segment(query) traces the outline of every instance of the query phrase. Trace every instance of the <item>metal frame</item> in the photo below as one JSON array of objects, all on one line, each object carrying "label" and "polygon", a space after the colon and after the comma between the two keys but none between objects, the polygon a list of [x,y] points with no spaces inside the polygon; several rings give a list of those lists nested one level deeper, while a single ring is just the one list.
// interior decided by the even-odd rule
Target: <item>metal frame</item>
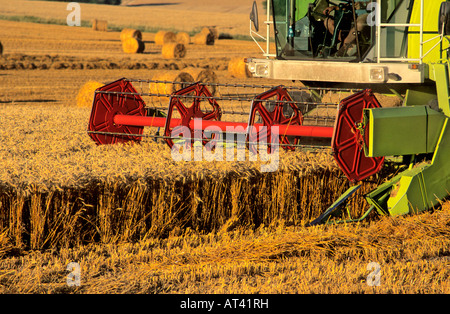
[{"label": "metal frame", "polygon": [[[420,0],[420,20],[418,24],[412,23],[381,23],[381,10],[379,9],[376,12],[376,39],[377,51],[376,55],[377,63],[397,61],[404,62],[419,62],[419,64],[423,64],[423,59],[433,50],[440,44],[441,44],[444,37],[443,33],[439,35],[428,40],[424,41],[424,33],[423,29],[424,23],[424,0]],[[420,51],[419,54],[419,58],[404,58],[400,57],[386,58],[381,57],[381,27],[419,27],[420,44],[419,47]],[[440,38],[439,42],[437,43],[424,54],[424,44],[437,39]],[[377,4],[378,8],[382,7],[381,6],[381,0],[377,0]]]},{"label": "metal frame", "polygon": [[[271,0],[267,0],[267,14],[266,21],[264,21],[264,24],[266,24],[266,37],[265,37],[261,35],[257,32],[253,31],[252,26],[252,21],[250,21],[250,35],[251,37],[258,46],[263,53],[263,56],[267,58],[274,57],[278,56],[275,54],[271,54],[270,51],[270,29],[274,22],[270,17],[270,6]],[[266,41],[266,50],[263,49],[255,37],[253,36],[254,34],[258,36],[260,38]]]}]

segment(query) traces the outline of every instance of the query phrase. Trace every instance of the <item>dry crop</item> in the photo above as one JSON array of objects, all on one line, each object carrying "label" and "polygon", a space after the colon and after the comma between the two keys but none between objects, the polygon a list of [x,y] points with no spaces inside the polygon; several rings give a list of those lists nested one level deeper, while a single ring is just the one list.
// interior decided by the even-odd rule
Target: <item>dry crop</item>
[{"label": "dry crop", "polygon": [[162,55],[165,59],[184,58],[186,55],[186,49],[184,44],[180,43],[167,43],[162,46]]},{"label": "dry crop", "polygon": [[213,70],[207,68],[187,67],[187,68],[183,69],[183,71],[188,73],[193,77],[195,81],[199,81],[205,83],[217,83],[217,77]]},{"label": "dry crop", "polygon": [[172,32],[168,31],[158,31],[155,35],[154,40],[156,45],[163,45],[169,43],[176,42],[177,40],[176,34]]},{"label": "dry crop", "polygon": [[105,84],[95,81],[91,81],[91,80],[87,82],[80,88],[76,98],[76,102],[78,107],[87,107],[91,108],[93,103],[94,95],[95,90],[98,88],[103,86]]},{"label": "dry crop", "polygon": [[[182,82],[194,82],[194,78],[190,74],[183,71],[161,71],[153,74],[152,80],[156,81],[160,81],[162,82],[155,83],[153,82],[149,84],[149,89],[150,93],[157,94],[161,94],[165,95],[170,94],[184,87]],[[163,82],[167,80],[167,83]]]},{"label": "dry crop", "polygon": [[200,32],[193,36],[191,42],[198,45],[214,45],[215,41],[214,36],[211,32]]},{"label": "dry crop", "polygon": [[185,46],[190,44],[191,43],[191,39],[189,34],[186,32],[180,32],[176,34],[176,41],[185,45]]},{"label": "dry crop", "polygon": [[100,20],[94,19],[92,22],[92,29],[96,31],[101,31],[105,32],[108,31],[108,22],[105,20]]},{"label": "dry crop", "polygon": [[133,54],[138,53],[143,53],[145,49],[145,45],[144,42],[138,39],[131,37],[129,38],[127,38],[122,41],[122,48],[125,53],[129,53]]},{"label": "dry crop", "polygon": [[210,94],[214,95],[216,91],[216,87],[213,83],[217,83],[217,76],[214,71],[208,68],[190,67],[186,67],[188,68],[183,69],[183,72],[190,74],[193,78],[195,82],[200,82],[212,85],[208,85],[208,90],[212,93]]},{"label": "dry crop", "polygon": [[[7,293],[240,293],[450,293],[449,241],[450,207],[446,206],[442,211],[404,218],[384,218],[370,224],[358,224],[309,228],[277,227],[261,227],[254,230],[239,228],[230,232],[220,231],[203,235],[191,229],[181,232],[174,229],[166,239],[151,238],[134,243],[99,244],[45,251],[24,252],[10,247],[5,249],[0,264],[0,292]],[[81,287],[70,287],[66,286],[67,264],[72,261],[79,263],[81,271]],[[369,271],[366,266],[374,261],[381,267],[380,286],[368,286]]]},{"label": "dry crop", "polygon": [[141,31],[134,29],[125,28],[121,31],[120,36],[121,41],[123,41],[128,38],[135,38],[141,40],[142,40],[142,35]]},{"label": "dry crop", "polygon": [[216,27],[204,27],[203,29],[202,27],[201,33],[209,34],[209,33],[213,35],[214,39],[215,40],[219,39],[219,33]]},{"label": "dry crop", "polygon": [[248,69],[244,60],[244,58],[234,58],[229,61],[228,66],[228,71],[230,75],[236,78],[246,78],[251,77],[251,74]]}]

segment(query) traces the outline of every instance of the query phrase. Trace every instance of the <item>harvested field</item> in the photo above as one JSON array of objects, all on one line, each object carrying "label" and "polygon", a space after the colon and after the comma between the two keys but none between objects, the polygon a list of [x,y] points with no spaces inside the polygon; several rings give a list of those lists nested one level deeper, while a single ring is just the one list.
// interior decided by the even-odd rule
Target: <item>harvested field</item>
[{"label": "harvested field", "polygon": [[[234,59],[260,56],[260,51],[253,42],[214,37],[214,45],[187,44],[184,59],[165,60],[154,38],[158,30],[195,34],[210,26],[219,33],[240,36],[248,34],[248,14],[252,1],[244,4],[236,0],[205,5],[201,0],[195,7],[183,0],[167,6],[158,5],[160,1],[135,0],[123,7],[82,4],[83,22],[100,17],[108,21],[108,31],[98,32],[90,28],[0,20],[0,41],[4,47],[0,60],[0,158],[2,165],[0,172],[0,293],[449,293],[449,241],[450,207],[447,201],[440,210],[412,217],[390,218],[371,215],[365,223],[305,228],[304,224],[316,217],[350,186],[337,167],[329,151],[315,152],[280,152],[278,171],[263,173],[261,166],[269,163],[259,158],[251,159],[247,150],[243,161],[175,161],[167,145],[155,137],[156,129],[145,128],[146,138],[139,144],[97,146],[86,133],[92,99],[79,91],[88,82],[108,83],[121,78],[176,79],[180,73],[187,72],[190,80],[237,84],[293,85],[293,83],[257,79],[237,74],[242,68],[229,72],[229,62]],[[40,1],[1,1],[1,16],[35,16],[46,20],[65,20],[67,3]],[[125,54],[122,50],[121,29],[141,29],[142,24],[147,27],[140,34],[145,45],[144,54]],[[386,171],[366,182],[349,206],[353,218],[360,215],[368,208],[362,196],[386,178]],[[82,274],[81,286],[67,286],[67,265],[71,262],[79,263]],[[382,274],[380,287],[368,286],[369,262],[380,263]],[[152,85],[144,83],[134,86],[141,92],[171,93],[178,88],[166,84]],[[248,110],[248,103],[225,101],[219,104],[229,112]],[[219,86],[213,93],[218,96],[245,93],[243,89]],[[168,104],[166,97],[145,97],[144,102],[166,108]],[[337,102],[347,95],[332,94],[329,101]],[[224,114],[222,120],[247,119]],[[168,27],[166,15],[170,13],[173,24]]]},{"label": "harvested field", "polygon": [[[153,1],[157,5],[146,5],[145,0],[126,6],[120,6],[110,5],[106,6],[84,3],[80,3],[82,14],[82,21],[91,21],[100,17],[108,21],[108,25],[112,26],[123,27],[144,25],[159,30],[198,32],[206,26],[214,26],[226,33],[232,35],[248,35],[248,16],[253,1],[244,2],[235,0],[224,2],[199,1],[195,4],[190,1],[176,1],[174,5],[167,6],[161,5],[162,1]],[[64,22],[68,13],[66,9],[67,3],[59,2],[18,0],[14,1],[0,0],[2,14],[8,16],[33,16],[45,19],[52,19]],[[262,0],[258,0],[258,5],[262,9]],[[262,21],[263,9],[260,13]]]},{"label": "harvested field", "polygon": [[[202,235],[190,229],[181,234],[175,231],[166,239],[148,239],[136,243],[96,244],[73,248],[63,248],[56,251],[35,251],[27,253],[3,246],[5,255],[0,261],[2,281],[0,292],[9,293],[183,293],[191,294],[216,293],[234,294],[239,293],[284,293],[390,293],[449,293],[450,261],[448,257],[450,209],[447,205],[442,212],[404,218],[384,218],[370,225],[324,226],[307,229],[282,226],[252,230],[239,228],[231,232],[223,231]],[[67,261],[79,261],[81,273],[81,285],[69,287],[65,282]],[[370,272],[367,267],[372,260],[379,262],[381,273],[380,287],[367,285]]]}]

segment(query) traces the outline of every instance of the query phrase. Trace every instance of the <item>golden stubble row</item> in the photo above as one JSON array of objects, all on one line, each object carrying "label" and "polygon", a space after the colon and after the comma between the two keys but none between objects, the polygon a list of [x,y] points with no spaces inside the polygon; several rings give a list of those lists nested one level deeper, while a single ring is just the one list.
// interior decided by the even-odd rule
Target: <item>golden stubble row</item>
[{"label": "golden stubble row", "polygon": [[[163,240],[153,238],[133,243],[105,244],[94,244],[73,248],[62,248],[57,250],[32,252],[22,257],[7,257],[0,260],[1,292],[10,293],[53,293],[60,292],[83,293],[400,293],[449,293],[449,260],[446,254],[449,242],[449,206],[444,206],[443,212],[427,213],[420,216],[393,218],[386,217],[370,224],[354,224],[335,226],[321,226],[310,228],[295,228],[283,226],[259,228],[255,230],[240,228],[233,231],[202,234],[189,229],[181,235],[172,234]],[[67,287],[66,282],[67,273],[62,271],[71,260],[79,263],[82,277],[80,287]],[[370,286],[367,281],[370,271],[366,268],[370,262],[377,262],[381,270],[380,286]]]}]

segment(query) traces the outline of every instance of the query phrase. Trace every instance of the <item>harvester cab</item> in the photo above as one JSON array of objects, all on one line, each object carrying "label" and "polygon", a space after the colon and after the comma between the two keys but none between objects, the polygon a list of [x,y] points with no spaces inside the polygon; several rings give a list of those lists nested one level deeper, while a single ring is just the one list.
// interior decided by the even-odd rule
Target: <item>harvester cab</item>
[{"label": "harvester cab", "polygon": [[[253,76],[300,81],[307,85],[357,85],[386,87],[400,93],[405,84],[423,84],[427,79],[427,63],[435,62],[443,57],[439,42],[435,38],[438,34],[438,23],[440,28],[446,23],[439,23],[439,11],[442,0],[419,1],[407,0],[368,0],[360,1],[348,0],[344,1],[312,0],[267,0],[266,36],[261,35],[251,29],[250,33],[262,51],[264,58],[249,58],[248,66]],[[255,39],[256,35],[266,41],[266,46]],[[252,17],[258,9],[254,6]]]},{"label": "harvester cab", "polygon": [[[350,181],[359,182],[380,171],[387,158],[398,161],[398,174],[365,196],[370,207],[360,219],[333,220],[335,222],[363,220],[374,209],[380,214],[393,216],[421,212],[435,207],[450,194],[450,141],[449,66],[450,2],[439,0],[428,1],[418,0],[339,1],[317,0],[268,0],[267,5],[267,36],[257,35],[266,41],[265,49],[257,42],[266,59],[248,59],[248,67],[254,76],[299,81],[308,86],[360,88],[366,90],[346,98],[339,104],[331,144],[334,157],[339,166]],[[353,186],[319,217],[309,224],[313,225],[332,221],[333,216],[339,216],[348,200],[359,188],[359,184]],[[383,108],[370,91],[393,94],[402,99],[401,107]],[[272,43],[270,39],[272,27],[276,53],[271,53]],[[251,34],[254,40],[256,32],[251,29]],[[252,15],[257,13],[254,5]]]}]

